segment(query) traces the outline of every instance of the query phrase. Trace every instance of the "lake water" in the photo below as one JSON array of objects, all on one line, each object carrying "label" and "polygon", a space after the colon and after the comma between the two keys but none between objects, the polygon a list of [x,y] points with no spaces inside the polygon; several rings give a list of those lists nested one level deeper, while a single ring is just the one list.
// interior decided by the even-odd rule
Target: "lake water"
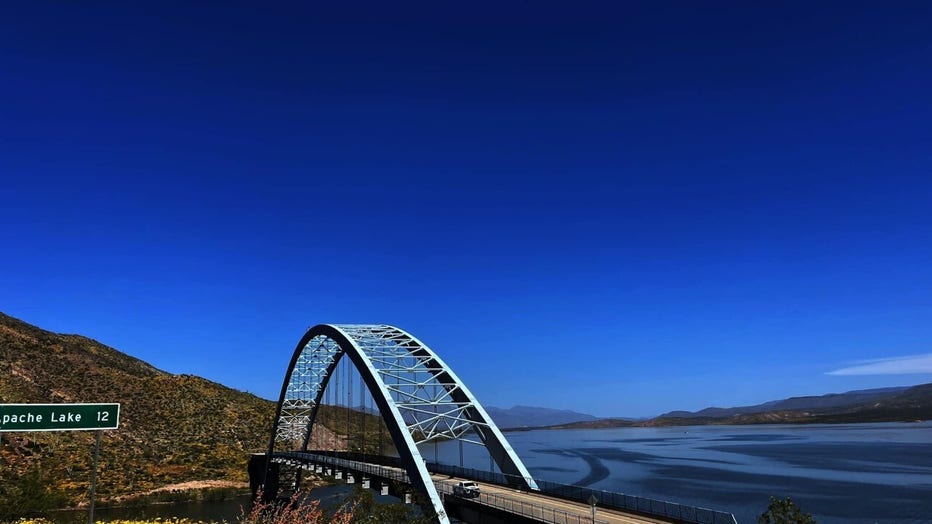
[{"label": "lake water", "polygon": [[660,499],[735,513],[739,524],[752,524],[766,508],[771,495],[791,498],[806,512],[813,514],[819,524],[932,523],[932,422],[846,425],[716,426],[508,432],[506,436],[535,478]]},{"label": "lake water", "polygon": [[[770,496],[790,497],[821,524],[909,524],[932,523],[932,422],[846,425],[716,426],[508,432],[506,436],[535,478],[693,505],[735,513],[739,524],[753,524],[768,505]],[[187,517],[205,520],[234,520],[247,498],[230,501],[97,511],[100,520],[136,517]],[[459,445],[451,442],[421,449],[425,458],[459,465]],[[488,461],[476,446],[464,446],[464,466],[488,470]],[[324,499],[337,500],[347,488],[338,486],[319,492]],[[74,524],[84,522],[79,515]]]}]

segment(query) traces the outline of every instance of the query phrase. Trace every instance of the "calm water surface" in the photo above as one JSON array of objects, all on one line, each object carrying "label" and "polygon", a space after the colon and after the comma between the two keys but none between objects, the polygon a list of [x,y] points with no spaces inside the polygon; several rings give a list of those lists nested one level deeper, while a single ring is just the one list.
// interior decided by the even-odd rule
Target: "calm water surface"
[{"label": "calm water surface", "polygon": [[733,512],[741,524],[751,524],[767,506],[770,496],[790,497],[821,524],[932,523],[932,422],[847,425],[715,426],[512,432],[505,434],[534,477]]}]

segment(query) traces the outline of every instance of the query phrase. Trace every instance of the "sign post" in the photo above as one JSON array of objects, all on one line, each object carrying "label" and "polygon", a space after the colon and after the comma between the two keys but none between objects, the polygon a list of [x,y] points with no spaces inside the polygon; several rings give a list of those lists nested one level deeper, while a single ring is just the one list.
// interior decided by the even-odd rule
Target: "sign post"
[{"label": "sign post", "polygon": [[92,473],[90,486],[89,499],[88,524],[94,524],[94,517],[95,497],[100,446],[102,430],[98,430],[96,433],[93,461]]},{"label": "sign post", "polygon": [[591,507],[591,511],[592,523],[595,524],[596,520],[596,507],[598,500],[593,493],[589,498],[588,501]]},{"label": "sign post", "polygon": [[119,429],[120,403],[109,403],[107,404],[0,404],[0,439],[5,432],[56,431],[70,431],[95,430],[96,432],[89,496],[88,524],[93,524],[99,454],[102,431]]}]

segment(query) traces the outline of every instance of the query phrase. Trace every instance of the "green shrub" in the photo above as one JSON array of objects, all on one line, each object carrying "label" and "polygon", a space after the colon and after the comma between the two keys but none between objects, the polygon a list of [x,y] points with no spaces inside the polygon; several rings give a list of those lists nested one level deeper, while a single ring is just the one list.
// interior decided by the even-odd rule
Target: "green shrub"
[{"label": "green shrub", "polygon": [[758,519],[758,524],[816,524],[816,522],[810,514],[804,514],[798,506],[788,497],[782,500],[771,496],[767,511],[761,514]]}]

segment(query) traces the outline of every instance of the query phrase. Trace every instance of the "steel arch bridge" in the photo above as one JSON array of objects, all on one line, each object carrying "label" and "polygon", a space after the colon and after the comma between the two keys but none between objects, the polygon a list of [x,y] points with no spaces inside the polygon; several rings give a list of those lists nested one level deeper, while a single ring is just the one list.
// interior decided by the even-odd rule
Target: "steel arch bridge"
[{"label": "steel arch bridge", "polygon": [[414,489],[427,496],[440,522],[449,523],[442,501],[418,448],[419,444],[444,440],[458,440],[484,446],[505,477],[517,488],[536,491],[539,487],[496,425],[466,386],[432,350],[409,333],[390,325],[340,325],[322,324],[310,328],[297,345],[286,373],[279,399],[268,452],[270,457],[280,451],[307,451],[310,438],[326,389],[343,357],[347,355],[363,381],[378,409]]}]

